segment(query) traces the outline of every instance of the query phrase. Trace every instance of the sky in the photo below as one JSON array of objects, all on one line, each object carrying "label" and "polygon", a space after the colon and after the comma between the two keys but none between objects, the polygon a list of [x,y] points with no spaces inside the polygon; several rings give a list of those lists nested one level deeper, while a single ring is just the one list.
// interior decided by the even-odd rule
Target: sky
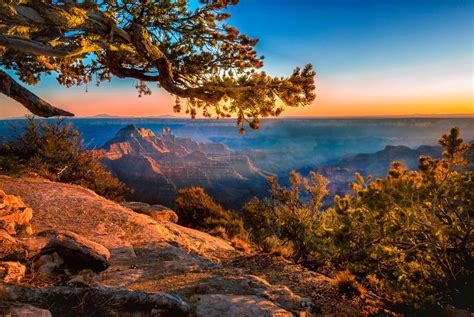
[{"label": "sky", "polygon": [[[474,50],[474,1],[468,0],[297,0],[241,0],[238,5],[230,9],[232,16],[228,23],[238,28],[241,32],[260,39],[257,51],[265,56],[265,71],[273,75],[282,76],[289,75],[294,67],[311,63],[317,72],[316,83],[316,100],[307,107],[286,109],[283,116],[342,116],[460,114],[474,114]],[[158,88],[153,88],[152,95],[139,98],[133,80],[122,80],[114,78],[111,83],[105,83],[98,88],[93,85],[80,87],[66,88],[57,84],[54,78],[46,78],[39,84],[30,88],[37,94],[51,103],[81,116],[104,114],[123,116],[156,116],[172,114],[173,97]],[[23,116],[27,111],[14,101],[0,94],[0,117]]]}]

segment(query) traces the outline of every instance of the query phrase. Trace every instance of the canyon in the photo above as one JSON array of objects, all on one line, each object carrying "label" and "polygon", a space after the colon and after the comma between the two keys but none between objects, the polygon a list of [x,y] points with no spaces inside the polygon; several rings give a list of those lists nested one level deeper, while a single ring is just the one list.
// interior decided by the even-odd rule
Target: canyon
[{"label": "canyon", "polygon": [[255,196],[259,196],[267,191],[266,178],[271,174],[256,167],[247,156],[237,153],[224,144],[209,142],[198,142],[188,138],[176,137],[169,128],[163,128],[160,134],[156,135],[149,129],[139,128],[134,125],[128,125],[117,132],[113,138],[104,144],[101,149],[96,151],[102,159],[102,164],[134,191],[126,199],[173,207],[177,192],[180,188],[191,187],[202,187],[218,202],[227,207],[239,205]]}]

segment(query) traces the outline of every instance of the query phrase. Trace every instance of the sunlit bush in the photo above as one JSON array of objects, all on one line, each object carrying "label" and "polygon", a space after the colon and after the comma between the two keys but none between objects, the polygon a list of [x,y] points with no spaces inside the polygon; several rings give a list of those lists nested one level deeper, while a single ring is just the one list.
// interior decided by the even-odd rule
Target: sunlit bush
[{"label": "sunlit bush", "polygon": [[178,191],[178,196],[176,200],[176,211],[179,217],[179,224],[207,232],[214,235],[230,241],[235,241],[235,245],[240,248],[245,249],[244,245],[247,240],[247,234],[242,219],[236,213],[224,209],[219,204],[215,203],[211,197],[205,193],[204,189],[199,187],[183,188]]},{"label": "sunlit bush", "polygon": [[[269,236],[292,248],[294,260],[309,259],[317,263],[330,265],[337,270],[347,270],[367,286],[389,298],[392,302],[413,308],[453,305],[460,307],[473,307],[474,251],[473,229],[474,203],[474,174],[467,159],[471,146],[464,144],[458,128],[453,128],[448,135],[443,135],[439,141],[444,148],[443,157],[439,159],[423,156],[419,158],[419,171],[408,170],[399,162],[394,162],[386,178],[374,180],[356,174],[356,182],[351,185],[355,194],[342,197],[335,196],[335,205],[321,212],[321,201],[326,193],[327,180],[312,172],[308,180],[293,172],[290,177],[290,187],[286,188],[278,184],[276,178],[271,178],[270,197],[263,200],[255,199],[243,208],[253,242],[262,245]],[[353,284],[345,279],[344,285]]]},{"label": "sunlit bush", "polygon": [[394,162],[386,178],[368,182],[358,175],[357,182],[352,185],[355,194],[344,198],[336,197],[334,211],[329,211],[332,222],[331,226],[333,239],[332,249],[336,250],[332,260],[360,276],[373,275],[383,282],[384,288],[394,300],[418,306],[427,303],[454,304],[467,307],[473,302],[472,286],[474,264],[473,253],[474,179],[474,171],[462,169],[467,163],[465,156],[470,146],[463,143],[458,129],[452,129],[449,135],[443,135],[439,142],[444,147],[443,158],[438,160],[425,156],[419,158],[419,171],[408,170],[399,162]]},{"label": "sunlit bush", "polygon": [[0,168],[3,173],[13,173],[30,172],[53,181],[76,184],[88,188],[109,199],[120,200],[128,191],[125,185],[115,178],[101,166],[99,160],[89,151],[85,149],[81,136],[77,130],[73,129],[71,124],[64,125],[60,120],[50,123],[43,121],[37,121],[30,117],[24,127],[16,131],[16,140],[3,144],[0,149]]},{"label": "sunlit bush", "polygon": [[287,188],[280,185],[275,177],[268,178],[271,185],[269,197],[262,200],[255,198],[244,206],[243,210],[245,218],[251,229],[252,240],[263,249],[267,249],[267,241],[273,241],[277,239],[281,245],[292,249],[292,257],[296,263],[301,259],[305,260],[322,245],[319,231],[322,201],[328,192],[326,188],[328,180],[313,171],[307,179],[293,171],[290,176],[290,186]]}]

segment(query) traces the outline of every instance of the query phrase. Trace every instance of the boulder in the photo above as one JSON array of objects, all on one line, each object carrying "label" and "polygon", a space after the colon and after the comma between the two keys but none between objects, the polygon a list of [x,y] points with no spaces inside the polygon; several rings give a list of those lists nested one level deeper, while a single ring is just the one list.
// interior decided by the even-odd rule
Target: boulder
[{"label": "boulder", "polygon": [[42,273],[51,273],[59,268],[67,269],[73,273],[85,269],[90,269],[97,273],[108,268],[109,264],[110,254],[109,250],[103,246],[73,232],[69,231],[59,231],[51,230],[43,231],[35,235],[23,237],[14,238],[4,231],[0,229],[0,259],[11,261],[15,261],[26,262],[33,261]]},{"label": "boulder", "polygon": [[132,210],[138,213],[144,214],[150,216],[152,219],[160,221],[169,221],[174,223],[178,223],[178,215],[172,210],[162,205],[154,204],[156,205],[151,205],[146,203],[140,202],[125,202],[121,205]]},{"label": "boulder", "polygon": [[30,305],[22,305],[24,306],[10,308],[6,315],[6,316],[17,317],[52,317],[52,315],[50,311],[43,309],[38,308]]},{"label": "boulder", "polygon": [[0,281],[2,281],[8,283],[16,283],[20,282],[20,280],[24,278],[26,271],[26,267],[18,262],[0,262]]},{"label": "boulder", "polygon": [[192,300],[195,304],[195,315],[198,317],[293,317],[293,314],[268,300],[257,296],[249,295],[234,295],[212,294],[210,295],[196,295],[192,297]]},{"label": "boulder", "polygon": [[32,209],[27,207],[23,202],[20,197],[15,196],[11,195],[7,195],[2,191],[0,191],[0,228],[12,235],[24,233],[27,234],[32,234],[33,232],[30,222],[33,214]]},{"label": "boulder", "polygon": [[[90,269],[96,272],[101,272],[109,267],[110,251],[103,246],[73,232],[69,231],[57,231],[49,230],[41,232],[36,236],[41,237],[48,237],[48,242],[44,248],[40,252],[40,259],[44,259],[45,265],[51,264],[53,267],[57,264],[62,262],[62,266],[63,266],[73,272],[76,272],[85,269]],[[44,258],[45,255],[51,255],[51,258]],[[57,260],[58,256],[61,260]]]},{"label": "boulder", "polygon": [[9,257],[10,255],[18,253],[21,249],[17,240],[13,237],[6,231],[2,229],[0,229],[0,259],[4,259]]}]

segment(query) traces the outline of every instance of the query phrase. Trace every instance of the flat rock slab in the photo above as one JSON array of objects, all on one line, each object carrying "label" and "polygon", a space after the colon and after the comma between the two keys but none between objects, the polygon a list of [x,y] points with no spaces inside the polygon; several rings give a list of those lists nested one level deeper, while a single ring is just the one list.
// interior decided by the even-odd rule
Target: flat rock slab
[{"label": "flat rock slab", "polygon": [[230,295],[214,294],[212,295],[197,295],[191,298],[195,303],[195,313],[197,317],[293,317],[293,314],[276,305],[269,300],[256,296],[246,295],[248,296],[236,295]]},{"label": "flat rock slab", "polygon": [[[196,271],[200,268],[211,268],[222,260],[239,254],[228,242],[200,231],[180,226],[170,221],[156,221],[145,215],[140,214],[96,194],[92,191],[76,185],[52,182],[41,178],[0,176],[0,189],[9,194],[21,196],[24,203],[34,211],[34,218],[30,221],[37,232],[52,230],[70,231],[94,243],[100,244],[110,251],[110,268],[99,278],[101,283],[112,286],[124,284],[123,275],[130,275],[126,285],[130,283],[151,285],[156,280],[170,275]],[[76,239],[68,240],[59,236],[55,241],[68,244]],[[125,274],[129,270],[136,269],[143,273],[137,274]],[[30,239],[30,244],[38,243]],[[25,242],[31,237],[24,237]],[[49,240],[43,237],[44,242]],[[151,291],[155,289],[146,287]]]},{"label": "flat rock slab", "polygon": [[119,253],[124,253],[123,247],[152,244],[158,242],[171,242],[185,250],[191,251],[208,258],[220,258],[228,254],[235,254],[235,250],[230,244],[223,240],[193,229],[183,227],[171,222],[156,222],[146,216],[137,213],[114,202],[108,200],[96,194],[92,191],[76,185],[52,182],[44,179],[27,177],[16,178],[5,176],[0,176],[0,189],[10,194],[21,196],[26,205],[34,209],[34,215],[32,223],[36,231],[53,230],[66,230],[74,232],[106,247],[111,251],[113,262],[116,248]]},{"label": "flat rock slab", "polygon": [[7,313],[6,316],[15,317],[52,317],[52,315],[50,311],[43,309],[38,308],[30,305],[23,305],[23,306],[11,308]]}]

